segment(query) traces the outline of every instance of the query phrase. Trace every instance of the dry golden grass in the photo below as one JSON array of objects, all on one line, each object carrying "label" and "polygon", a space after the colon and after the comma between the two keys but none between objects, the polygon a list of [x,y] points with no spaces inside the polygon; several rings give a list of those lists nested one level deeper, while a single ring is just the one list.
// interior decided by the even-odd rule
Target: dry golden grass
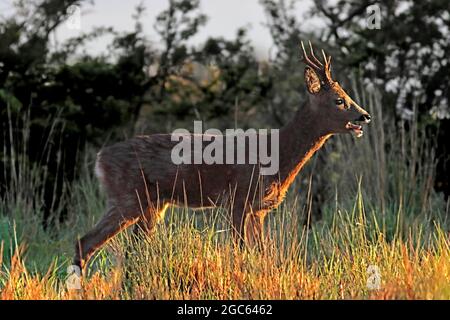
[{"label": "dry golden grass", "polygon": [[[129,232],[117,237],[98,255],[81,281],[81,290],[69,290],[65,284],[76,238],[89,230],[103,212],[104,200],[88,164],[82,179],[70,187],[72,198],[69,204],[69,215],[63,224],[55,226],[55,233],[51,234],[42,228],[40,213],[33,211],[39,204],[41,171],[23,162],[6,198],[0,204],[0,299],[450,299],[450,221],[449,204],[432,190],[435,159],[432,146],[425,138],[416,121],[412,123],[408,131],[383,114],[380,95],[363,95],[356,99],[366,106],[374,118],[364,138],[355,142],[349,136],[333,139],[331,151],[322,170],[313,174],[327,178],[327,184],[336,190],[334,197],[329,195],[323,206],[323,219],[307,228],[299,221],[311,213],[310,199],[314,196],[307,189],[300,192],[301,199],[293,199],[315,165],[308,165],[284,205],[270,216],[267,223],[268,237],[262,250],[240,249],[233,245],[221,212],[208,213],[208,218],[179,210],[170,213],[151,238],[136,239]],[[372,270],[379,271],[380,287],[371,291],[367,285],[373,274]]]},{"label": "dry golden grass", "polygon": [[[174,221],[161,225],[151,238],[139,238],[127,233],[114,240],[91,266],[88,275],[81,279],[82,290],[68,290],[65,285],[65,273],[57,272],[67,266],[68,261],[57,266],[55,262],[50,265],[45,273],[27,271],[23,258],[26,254],[25,246],[20,246],[16,249],[9,266],[1,265],[0,299],[450,299],[450,238],[438,226],[426,236],[419,238],[410,237],[404,240],[396,237],[387,242],[383,231],[372,227],[365,217],[362,224],[360,215],[351,215],[346,218],[339,216],[326,224],[320,224],[309,231],[303,229],[300,236],[294,236],[297,226],[285,219],[284,232],[288,237],[279,237],[273,227],[283,222],[275,221],[267,226],[272,229],[262,250],[237,249],[225,232],[217,232],[213,225],[200,230],[187,221]],[[379,290],[368,290],[367,281],[371,274],[366,269],[371,265],[379,267],[380,285]],[[418,228],[410,233],[422,234]],[[124,259],[126,249],[129,257]]]}]

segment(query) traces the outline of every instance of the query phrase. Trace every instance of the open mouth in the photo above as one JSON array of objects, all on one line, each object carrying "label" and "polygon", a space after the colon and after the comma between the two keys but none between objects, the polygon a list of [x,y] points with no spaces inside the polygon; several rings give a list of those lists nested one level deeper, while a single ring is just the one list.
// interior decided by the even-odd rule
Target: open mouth
[{"label": "open mouth", "polygon": [[363,136],[363,132],[362,127],[361,125],[352,123],[353,122],[348,122],[345,127],[345,128],[353,133],[358,138],[362,137]]}]

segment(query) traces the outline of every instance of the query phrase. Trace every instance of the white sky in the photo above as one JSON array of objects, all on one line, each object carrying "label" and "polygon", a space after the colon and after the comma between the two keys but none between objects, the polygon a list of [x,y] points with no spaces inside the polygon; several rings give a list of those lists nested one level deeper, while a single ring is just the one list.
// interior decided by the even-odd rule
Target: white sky
[{"label": "white sky", "polygon": [[[234,38],[236,31],[239,27],[246,26],[250,29],[248,35],[259,57],[267,59],[272,42],[268,30],[263,26],[265,15],[262,7],[257,0],[201,0],[201,9],[209,18],[207,23],[192,40],[191,44],[200,44],[209,36],[222,36],[229,39]],[[82,6],[80,30],[72,30],[63,24],[57,31],[56,39],[60,42],[68,38],[90,30],[96,26],[112,26],[119,31],[132,30],[134,26],[132,16],[141,0],[98,0],[92,5],[88,3]],[[147,9],[142,20],[144,25],[144,31],[156,45],[158,38],[153,28],[156,15],[168,7],[168,0],[143,0]],[[109,39],[105,38],[90,44],[88,48],[88,52],[97,53],[106,50]],[[311,5],[312,0],[300,0],[296,5],[296,14],[299,21]],[[305,23],[305,29],[310,29],[315,25],[313,20]]]},{"label": "white sky", "polygon": [[[208,16],[208,22],[191,41],[193,45],[202,43],[209,36],[222,36],[228,39],[234,38],[237,28],[245,26],[248,30],[248,35],[251,40],[257,54],[261,58],[267,58],[269,54],[272,43],[268,30],[264,26],[265,14],[258,0],[201,0],[201,11]],[[71,37],[77,36],[85,32],[89,32],[93,27],[106,26],[112,26],[118,31],[133,30],[134,24],[132,17],[136,7],[139,3],[143,2],[146,8],[143,18],[144,31],[151,41],[157,45],[158,38],[153,28],[156,15],[168,7],[168,0],[94,0],[93,5],[88,1],[81,6],[80,30],[74,30],[63,24],[57,30],[54,39],[59,43]],[[305,14],[312,5],[312,0],[295,0],[295,14],[304,31],[312,31],[315,27],[323,25],[319,19],[304,19]],[[107,45],[111,39],[106,37],[89,44],[87,49],[89,53],[99,53],[107,49]],[[16,0],[0,0],[0,18],[14,14],[12,3]],[[286,4],[290,4],[290,0],[285,0]]]}]

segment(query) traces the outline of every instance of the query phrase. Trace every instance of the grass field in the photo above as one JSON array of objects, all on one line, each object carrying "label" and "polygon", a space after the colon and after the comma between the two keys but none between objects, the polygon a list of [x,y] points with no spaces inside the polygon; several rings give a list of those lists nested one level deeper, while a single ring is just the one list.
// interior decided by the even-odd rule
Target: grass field
[{"label": "grass field", "polygon": [[7,197],[2,201],[0,209],[0,299],[450,299],[450,228],[448,203],[432,189],[434,161],[432,145],[423,140],[420,129],[414,123],[410,130],[396,129],[392,121],[384,118],[376,99],[366,99],[374,120],[364,138],[356,141],[351,137],[333,137],[326,166],[321,173],[330,181],[334,189],[323,208],[323,219],[310,223],[312,190],[308,172],[301,173],[284,204],[269,216],[266,225],[266,239],[262,250],[240,249],[233,245],[225,213],[220,210],[192,212],[183,208],[172,209],[152,237],[136,239],[131,232],[122,233],[96,256],[88,272],[81,280],[81,290],[69,290],[66,285],[67,273],[72,257],[75,239],[94,225],[104,208],[104,196],[92,174],[92,161],[87,157],[82,179],[68,189],[70,208],[68,218],[50,231],[42,229],[39,207],[39,178],[42,174],[41,168],[29,168],[25,163],[19,166]]}]

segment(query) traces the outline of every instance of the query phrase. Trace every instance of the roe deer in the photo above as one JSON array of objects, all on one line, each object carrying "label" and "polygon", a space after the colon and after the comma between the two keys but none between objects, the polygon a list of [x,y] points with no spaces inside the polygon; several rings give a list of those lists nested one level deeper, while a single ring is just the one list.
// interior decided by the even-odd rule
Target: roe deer
[{"label": "roe deer", "polygon": [[308,100],[296,113],[292,119],[279,133],[279,168],[275,175],[262,176],[258,166],[247,164],[187,164],[175,165],[171,160],[171,151],[175,144],[169,134],[159,134],[147,136],[140,136],[103,148],[98,154],[95,169],[97,175],[107,195],[107,211],[95,227],[77,242],[74,263],[82,268],[97,249],[119,232],[132,224],[137,223],[136,228],[150,233],[169,205],[176,205],[194,208],[211,207],[213,200],[223,197],[229,200],[226,205],[229,212],[234,238],[251,242],[260,239],[263,231],[263,221],[266,213],[280,204],[293,180],[305,164],[332,134],[354,132],[358,138],[363,134],[362,126],[354,122],[370,122],[370,115],[356,103],[352,99],[331,76],[331,58],[322,51],[323,62],[315,56],[311,43],[309,57],[302,43],[303,62],[307,65],[304,71]]}]

